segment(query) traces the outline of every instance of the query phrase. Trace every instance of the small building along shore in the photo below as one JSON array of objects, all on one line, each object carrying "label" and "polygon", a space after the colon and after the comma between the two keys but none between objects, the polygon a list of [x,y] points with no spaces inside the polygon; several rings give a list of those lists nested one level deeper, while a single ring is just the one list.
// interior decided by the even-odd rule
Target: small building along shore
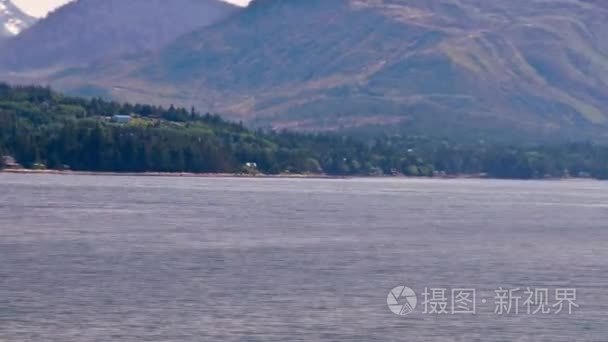
[{"label": "small building along shore", "polygon": [[23,166],[16,161],[12,156],[7,156],[2,156],[2,165],[3,165],[5,169],[23,169]]}]

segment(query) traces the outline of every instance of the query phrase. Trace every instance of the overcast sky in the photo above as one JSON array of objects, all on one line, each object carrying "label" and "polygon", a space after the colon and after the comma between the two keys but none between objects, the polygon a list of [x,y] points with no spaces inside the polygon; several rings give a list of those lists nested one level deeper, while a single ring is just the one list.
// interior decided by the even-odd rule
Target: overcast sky
[{"label": "overcast sky", "polygon": [[[26,12],[31,15],[39,17],[46,15],[50,11],[59,6],[60,6],[72,0],[12,0],[14,4],[15,4],[21,8]],[[250,0],[226,0],[226,1],[241,5],[246,5]]]}]

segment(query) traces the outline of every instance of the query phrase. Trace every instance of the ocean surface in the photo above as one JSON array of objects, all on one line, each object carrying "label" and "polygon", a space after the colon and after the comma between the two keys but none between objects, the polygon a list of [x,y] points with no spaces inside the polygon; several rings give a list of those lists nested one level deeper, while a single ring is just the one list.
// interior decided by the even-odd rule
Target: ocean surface
[{"label": "ocean surface", "polygon": [[[0,341],[88,342],[95,341],[500,341],[608,341],[608,183],[589,181],[528,181],[365,179],[346,180],[189,178],[34,175],[0,174]],[[417,306],[409,315],[394,315],[386,304],[393,287],[406,286],[416,294]],[[452,300],[461,289],[475,290],[475,313],[452,313]],[[556,313],[557,294],[575,290],[575,307]],[[546,304],[540,312],[527,314],[525,289],[541,294],[535,305]],[[522,296],[518,304],[500,314],[499,291],[513,290],[509,301]],[[431,313],[432,308],[446,308],[447,313]]]}]

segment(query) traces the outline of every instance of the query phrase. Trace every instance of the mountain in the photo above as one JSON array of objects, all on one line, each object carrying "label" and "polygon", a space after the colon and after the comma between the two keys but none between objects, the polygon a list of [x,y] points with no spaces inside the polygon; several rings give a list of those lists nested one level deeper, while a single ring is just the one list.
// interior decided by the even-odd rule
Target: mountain
[{"label": "mountain", "polygon": [[201,110],[209,110],[258,125],[270,125],[280,128],[327,130],[375,126],[405,129],[411,131],[474,135],[478,132],[493,134],[521,133],[526,136],[586,137],[606,134],[608,125],[608,43],[604,33],[608,19],[608,4],[598,0],[256,0],[245,10],[217,24],[182,36],[156,53],[141,57],[106,63],[57,75],[53,83],[71,92],[84,93],[91,89],[118,99],[166,104],[194,105]]},{"label": "mountain", "polygon": [[23,12],[9,0],[0,0],[0,40],[17,35],[22,31],[34,23],[36,19],[28,15]]},{"label": "mountain", "polygon": [[16,38],[9,41],[2,49],[7,52],[0,57],[0,64],[11,70],[26,70],[83,65],[99,59],[111,59],[125,54],[138,53],[157,49],[181,35],[197,28],[213,24],[234,13],[239,8],[219,0],[79,0],[70,3],[56,10]]}]

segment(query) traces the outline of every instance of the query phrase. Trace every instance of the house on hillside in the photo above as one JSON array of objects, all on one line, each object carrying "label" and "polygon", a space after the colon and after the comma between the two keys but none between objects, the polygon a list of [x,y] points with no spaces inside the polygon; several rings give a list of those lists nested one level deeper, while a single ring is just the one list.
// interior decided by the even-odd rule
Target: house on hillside
[{"label": "house on hillside", "polygon": [[113,115],[110,122],[122,124],[127,124],[131,122],[132,118],[132,116],[130,115]]}]

